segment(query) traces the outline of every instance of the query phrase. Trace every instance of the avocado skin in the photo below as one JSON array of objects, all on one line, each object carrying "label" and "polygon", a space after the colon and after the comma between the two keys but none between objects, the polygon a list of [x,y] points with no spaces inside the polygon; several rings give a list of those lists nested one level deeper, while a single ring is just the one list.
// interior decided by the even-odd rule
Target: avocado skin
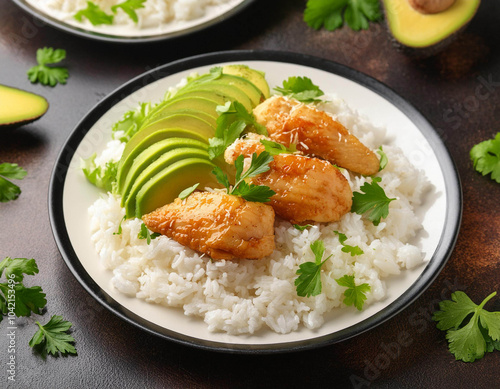
[{"label": "avocado skin", "polygon": [[385,23],[384,23],[392,42],[396,49],[409,57],[417,59],[424,59],[435,55],[445,50],[448,46],[454,42],[467,27],[477,12],[480,5],[480,1],[477,2],[477,6],[475,10],[471,15],[468,20],[464,22],[460,28],[451,33],[446,37],[442,39],[437,43],[422,47],[415,47],[409,46],[399,41],[392,31],[389,24],[386,3],[392,0],[381,0]]},{"label": "avocado skin", "polygon": [[39,119],[48,111],[49,105],[48,101],[44,97],[37,94],[20,89],[0,84],[0,95],[4,97],[9,95],[11,93],[17,93],[26,94],[26,98],[27,97],[38,100],[41,104],[39,112],[33,116],[33,115],[20,120],[16,120],[8,119],[8,116],[0,116],[0,129],[14,129],[19,127],[33,122]]}]

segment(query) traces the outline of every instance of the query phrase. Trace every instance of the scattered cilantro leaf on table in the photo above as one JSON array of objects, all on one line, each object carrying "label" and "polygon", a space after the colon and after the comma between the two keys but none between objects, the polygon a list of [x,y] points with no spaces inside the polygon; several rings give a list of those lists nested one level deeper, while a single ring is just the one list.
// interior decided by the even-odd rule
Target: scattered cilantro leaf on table
[{"label": "scattered cilantro leaf on table", "polygon": [[354,279],[354,275],[345,275],[340,278],[335,280],[339,286],[343,286],[348,288],[344,292],[344,304],[348,306],[354,306],[361,311],[363,307],[364,303],[366,299],[366,293],[370,291],[371,287],[366,283],[356,285]]},{"label": "scattered cilantro leaf on table", "polygon": [[160,236],[162,234],[156,232],[151,234],[149,230],[143,222],[141,225],[141,228],[138,234],[138,238],[141,239],[146,239],[147,244],[150,245],[151,241],[156,238]]},{"label": "scattered cilantro leaf on table", "polygon": [[380,21],[382,17],[379,0],[308,0],[304,14],[304,21],[311,27],[318,30],[323,26],[326,30],[333,31],[343,26],[345,20],[349,27],[356,31],[369,28],[369,21],[376,22]]},{"label": "scattered cilantro leaf on table", "polygon": [[225,186],[228,194],[239,196],[249,201],[260,202],[268,202],[275,192],[266,186],[260,185],[249,184],[244,181],[246,179],[265,172],[269,170],[269,164],[274,158],[268,153],[264,151],[260,154],[253,153],[249,168],[243,173],[244,163],[244,155],[239,155],[235,162],[236,171],[235,184],[231,187],[229,180],[227,176],[220,167],[215,167],[212,172],[215,175],[218,182]]},{"label": "scattered cilantro leaf on table", "polygon": [[90,1],[87,1],[87,8],[83,9],[79,11],[73,16],[77,21],[82,22],[85,17],[93,26],[105,24],[109,25],[113,24],[113,20],[114,16],[106,14],[99,6]]},{"label": "scattered cilantro leaf on table", "polygon": [[297,77],[293,76],[283,81],[283,86],[274,88],[278,92],[285,96],[292,98],[305,103],[310,103],[323,101],[317,97],[324,96],[324,93],[318,86],[314,84],[310,78],[306,77]]},{"label": "scattered cilantro leaf on table", "polygon": [[260,139],[260,143],[264,145],[265,149],[270,155],[287,154],[292,154],[296,152],[297,151],[296,146],[295,144],[291,143],[289,148],[280,143],[264,139]]},{"label": "scattered cilantro leaf on table", "polygon": [[16,164],[10,163],[2,163],[0,166],[0,202],[6,202],[14,200],[18,198],[21,192],[20,188],[7,179],[13,179],[22,180],[27,174],[26,170]]},{"label": "scattered cilantro leaf on table", "polygon": [[123,2],[118,4],[111,7],[112,13],[116,13],[118,8],[120,8],[136,23],[138,23],[138,17],[136,12],[134,11],[137,9],[144,8],[144,7],[143,3],[147,0],[127,0]]},{"label": "scattered cilantro leaf on table", "polygon": [[81,159],[81,167],[85,176],[93,185],[97,187],[105,190],[109,192],[114,192],[114,183],[116,182],[116,178],[118,166],[118,162],[107,162],[104,168],[95,164],[96,153],[95,153],[86,159]]},{"label": "scattered cilantro leaf on table", "polygon": [[123,132],[123,134],[117,139],[123,142],[128,142],[133,135],[137,133],[151,109],[150,103],[141,103],[136,109],[126,112],[120,120],[113,125],[112,129],[112,133],[114,140],[116,134]]},{"label": "scattered cilantro leaf on table", "polygon": [[62,67],[46,66],[48,65],[55,64],[66,58],[66,51],[62,49],[56,49],[45,47],[37,50],[36,56],[38,65],[34,66],[28,70],[27,74],[30,81],[33,83],[39,82],[44,85],[49,85],[53,87],[58,83],[65,84],[69,75],[67,68]]},{"label": "scattered cilantro leaf on table", "polygon": [[47,302],[41,287],[35,286],[27,288],[22,283],[25,275],[34,275],[39,271],[34,259],[20,258],[14,258],[6,257],[0,264],[0,277],[4,274],[6,281],[0,283],[0,308],[2,315],[0,315],[0,321],[2,321],[4,315],[8,313],[7,302],[14,299],[13,310],[16,317],[26,316],[30,316],[32,312],[36,314],[40,314],[40,310],[44,308]]},{"label": "scattered cilantro leaf on table", "polygon": [[298,276],[294,283],[296,287],[297,295],[301,297],[306,297],[315,296],[321,293],[322,288],[321,277],[321,267],[332,255],[328,256],[325,260],[322,260],[325,250],[324,242],[321,240],[317,240],[310,245],[311,250],[314,254],[315,258],[315,262],[308,262],[302,263],[296,273]]},{"label": "scattered cilantro leaf on table", "polygon": [[491,179],[495,180],[498,183],[500,183],[500,132],[498,132],[493,140],[492,139],[481,142],[473,147],[470,152],[470,156],[475,170],[485,176],[491,173]]},{"label": "scattered cilantro leaf on table", "polygon": [[238,139],[245,129],[250,126],[259,134],[267,135],[267,131],[265,127],[257,122],[252,113],[247,112],[244,106],[237,101],[229,101],[224,105],[217,106],[216,110],[219,115],[216,121],[216,127],[215,136],[209,139],[209,146],[208,150],[210,159],[213,159],[224,153],[225,149],[237,139]]},{"label": "scattered cilantro leaf on table", "polygon": [[333,232],[338,235],[340,244],[343,246],[341,250],[342,252],[349,253],[353,256],[358,255],[364,254],[363,250],[358,246],[354,246],[346,245],[345,242],[348,239],[346,235],[337,231]]},{"label": "scattered cilantro leaf on table", "polygon": [[387,217],[389,213],[389,203],[397,198],[388,198],[385,193],[384,189],[377,184],[382,181],[380,177],[372,177],[372,182],[363,184],[360,189],[365,193],[357,192],[353,192],[353,201],[351,211],[361,215],[368,211],[368,218],[376,227],[380,223],[381,219]]},{"label": "scattered cilantro leaf on table", "polygon": [[[449,350],[455,356],[456,360],[461,360],[465,362],[472,362],[483,357],[486,352],[491,352],[495,350],[500,350],[500,312],[490,312],[484,309],[485,304],[498,293],[494,291],[482,301],[480,305],[475,304],[464,292],[458,291],[451,295],[452,300],[447,300],[441,301],[439,305],[440,309],[434,313],[433,318],[437,323],[437,328],[446,332],[446,338],[449,342]],[[463,322],[471,315],[466,323]]]},{"label": "scattered cilantro leaf on table", "polygon": [[377,153],[378,153],[380,157],[379,166],[379,171],[383,170],[387,165],[388,161],[387,155],[386,154],[383,150],[382,146],[380,146],[378,150],[377,148]]},{"label": "scattered cilantro leaf on table", "polygon": [[186,198],[196,190],[199,185],[199,183],[197,183],[192,186],[187,188],[180,192],[180,193],[178,196],[178,198],[182,199],[182,200]]},{"label": "scattered cilantro leaf on table", "polygon": [[37,321],[36,322],[39,328],[30,341],[28,346],[38,348],[43,356],[50,354],[55,355],[59,353],[63,354],[77,354],[75,347],[71,343],[75,343],[75,339],[66,332],[71,328],[72,323],[64,320],[62,316],[53,315],[49,321],[49,322],[44,325]]}]

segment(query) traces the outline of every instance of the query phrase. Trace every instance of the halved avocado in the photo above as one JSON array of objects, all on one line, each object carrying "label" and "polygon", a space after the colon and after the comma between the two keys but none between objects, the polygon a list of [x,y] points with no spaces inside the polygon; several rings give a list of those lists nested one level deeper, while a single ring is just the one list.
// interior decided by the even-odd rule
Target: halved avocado
[{"label": "halved avocado", "polygon": [[396,41],[407,53],[418,56],[429,56],[434,54],[446,47],[456,36],[458,32],[465,28],[476,12],[481,0],[458,0],[446,10],[432,14],[421,13],[415,9],[410,5],[409,0],[383,0],[387,25],[392,35]]},{"label": "halved avocado", "polygon": [[215,91],[219,91],[218,86],[225,85],[236,87],[251,99],[252,107],[254,107],[261,103],[264,99],[262,92],[253,83],[246,79],[241,77],[227,74],[222,74],[218,79],[209,79],[210,75],[205,76],[208,81],[204,81],[204,76],[202,76],[191,83],[189,83],[180,90],[184,92],[203,88],[204,89],[212,89]]},{"label": "halved avocado", "polygon": [[201,188],[206,186],[215,187],[220,187],[215,178],[211,172],[215,166],[211,161],[200,158],[186,158],[174,163],[164,170],[153,177],[141,188],[136,197],[136,204],[135,215],[140,218],[145,214],[153,211],[158,208],[175,200],[182,190],[199,182]]},{"label": "halved avocado", "polygon": [[168,128],[166,125],[163,129],[142,130],[135,134],[127,143],[117,168],[117,179],[118,191],[120,194],[123,190],[126,178],[135,158],[147,148],[159,141],[169,138],[179,137],[193,139],[203,142],[207,142],[206,138],[197,131],[197,125],[201,126],[204,125],[208,126],[208,124],[195,116],[180,116],[171,120],[170,124],[177,127]]},{"label": "halved avocado", "polygon": [[245,65],[233,64],[235,65],[227,65],[223,67],[223,73],[225,74],[234,75],[245,78],[254,84],[262,93],[266,99],[270,97],[270,91],[269,86],[265,78],[265,74],[262,72],[253,69]]},{"label": "halved avocado", "polygon": [[120,193],[122,197],[122,206],[124,203],[126,198],[137,179],[151,164],[170,151],[174,149],[182,149],[188,147],[194,149],[208,150],[208,146],[206,143],[198,140],[186,138],[175,137],[161,140],[148,147],[135,158],[132,165],[129,170],[122,190]]},{"label": "halved avocado", "polygon": [[0,85],[0,127],[16,127],[35,121],[45,114],[48,109],[49,105],[45,98],[36,94],[19,89],[3,85]]},{"label": "halved avocado", "polygon": [[[160,177],[162,177],[162,172],[168,169],[177,162],[182,160],[195,158],[209,161],[208,151],[189,147],[173,149],[167,152],[148,166],[145,170],[141,172],[134,182],[127,196],[127,197],[122,198],[122,204],[124,205],[127,217],[133,217],[135,214],[138,197],[137,197],[142,188],[152,180],[154,182]],[[172,188],[173,191],[177,191],[176,196],[178,195],[183,188],[179,190],[176,188]],[[185,173],[189,175],[194,173]]]}]

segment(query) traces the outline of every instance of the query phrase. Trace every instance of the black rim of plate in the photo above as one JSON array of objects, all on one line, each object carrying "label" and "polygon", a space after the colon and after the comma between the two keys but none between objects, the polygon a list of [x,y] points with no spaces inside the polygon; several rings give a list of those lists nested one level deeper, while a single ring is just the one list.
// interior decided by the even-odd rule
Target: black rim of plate
[{"label": "black rim of plate", "polygon": [[244,0],[239,4],[220,15],[203,23],[187,28],[176,31],[161,34],[136,37],[126,37],[117,35],[100,33],[71,25],[55,18],[34,7],[25,0],[11,0],[19,7],[36,18],[57,29],[71,34],[90,39],[107,42],[128,44],[133,43],[146,43],[162,41],[184,36],[206,29],[222,22],[232,17],[246,9],[250,5],[256,0]]},{"label": "black rim of plate", "polygon": [[[394,316],[413,302],[428,288],[443,268],[451,254],[455,245],[460,225],[462,213],[462,195],[460,182],[457,170],[447,149],[435,130],[419,111],[388,87],[376,80],[353,69],[324,59],[296,53],[265,51],[227,51],[201,55],[176,61],[149,71],[133,79],[113,92],[95,106],[77,125],[68,138],[58,157],[53,171],[49,188],[49,211],[52,230],[61,254],[70,270],[81,284],[95,299],[112,312],[124,320],[152,334],[183,344],[207,350],[237,353],[273,353],[297,351],[331,344],[351,338],[379,325]],[[123,307],[103,291],[88,274],[79,260],[72,246],[66,229],[62,206],[64,187],[68,166],[78,146],[88,131],[99,118],[118,102],[135,91],[154,81],[179,72],[202,66],[225,62],[246,61],[254,60],[289,63],[323,70],[351,80],[373,91],[394,105],[408,117],[425,136],[437,157],[444,176],[447,200],[445,226],[436,250],[420,276],[397,300],[363,321],[337,332],[315,338],[291,342],[271,344],[230,344],[196,338],[177,333],[154,324]]]}]

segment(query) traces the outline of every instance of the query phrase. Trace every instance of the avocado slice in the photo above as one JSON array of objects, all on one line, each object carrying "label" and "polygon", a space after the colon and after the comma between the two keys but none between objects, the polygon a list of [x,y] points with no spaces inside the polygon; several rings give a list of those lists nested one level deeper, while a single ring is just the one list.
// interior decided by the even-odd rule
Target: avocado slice
[{"label": "avocado slice", "polygon": [[235,87],[239,89],[251,100],[252,108],[264,101],[264,97],[261,91],[250,81],[242,77],[227,74],[223,74],[218,78],[214,79],[209,75],[202,76],[183,87],[180,91],[185,92],[200,89],[211,89],[218,92],[218,86],[226,85]]},{"label": "avocado slice", "polygon": [[213,100],[205,98],[197,97],[193,97],[181,98],[179,97],[168,100],[165,105],[161,106],[163,107],[157,111],[152,115],[148,116],[147,120],[149,123],[154,122],[163,118],[171,115],[171,113],[176,111],[189,109],[204,113],[217,120],[218,115],[216,111],[216,108],[219,104]]},{"label": "avocado slice", "polygon": [[174,149],[180,149],[188,147],[194,149],[199,149],[207,151],[208,145],[204,142],[194,139],[175,137],[164,139],[153,144],[142,151],[134,160],[132,165],[129,170],[122,190],[120,193],[122,197],[122,206],[132,186],[136,183],[137,179],[151,164],[170,151]]},{"label": "avocado slice", "polygon": [[238,101],[246,108],[248,112],[251,112],[253,108],[252,102],[248,96],[238,88],[230,85],[222,85],[218,84],[216,90],[208,88],[202,85],[194,90],[180,91],[173,97],[187,97],[195,95],[215,100],[214,96],[210,97],[208,96],[214,94],[218,96],[222,97],[223,101],[219,104],[223,105],[226,101]]},{"label": "avocado slice", "polygon": [[198,183],[200,188],[207,186],[216,187],[220,187],[211,171],[216,166],[207,159],[197,158],[186,158],[174,163],[156,175],[143,185],[136,197],[136,203],[135,216],[139,217],[175,200],[183,189]]},{"label": "avocado slice", "polygon": [[[156,176],[161,177],[164,171],[177,162],[186,159],[195,158],[209,161],[208,153],[206,150],[188,147],[173,149],[167,152],[151,164],[143,171],[138,176],[131,187],[127,197],[122,198],[122,203],[125,208],[127,217],[134,217],[138,198],[138,194],[144,186],[152,180],[157,180]],[[178,190],[178,186],[171,189],[174,190]],[[184,173],[189,176],[191,173]],[[184,189],[183,187],[177,194]]]},{"label": "avocado slice", "polygon": [[201,126],[205,123],[200,119],[193,116],[177,116],[170,121],[173,126],[177,125],[177,127],[170,128],[166,125],[161,129],[146,129],[135,134],[127,143],[121,158],[118,164],[117,173],[117,179],[118,191],[120,194],[123,190],[126,178],[135,158],[147,148],[155,143],[168,138],[179,137],[199,140],[202,142],[207,142],[206,138],[196,131],[197,125]]},{"label": "avocado slice", "polygon": [[26,124],[35,121],[45,114],[48,109],[49,105],[45,98],[36,94],[19,89],[3,85],[0,85],[0,126],[12,128]]},{"label": "avocado slice", "polygon": [[401,47],[409,54],[422,57],[432,55],[445,48],[469,22],[475,14],[480,4],[480,0],[456,0],[456,2],[444,11],[432,14],[426,14],[418,11],[411,6],[409,0],[383,0],[387,25],[397,44]]},{"label": "avocado slice", "polygon": [[234,64],[232,65],[227,65],[223,67],[223,73],[231,75],[239,76],[248,80],[254,84],[262,93],[266,99],[270,97],[270,89],[265,77],[264,73],[253,69],[245,65],[239,64]]}]

